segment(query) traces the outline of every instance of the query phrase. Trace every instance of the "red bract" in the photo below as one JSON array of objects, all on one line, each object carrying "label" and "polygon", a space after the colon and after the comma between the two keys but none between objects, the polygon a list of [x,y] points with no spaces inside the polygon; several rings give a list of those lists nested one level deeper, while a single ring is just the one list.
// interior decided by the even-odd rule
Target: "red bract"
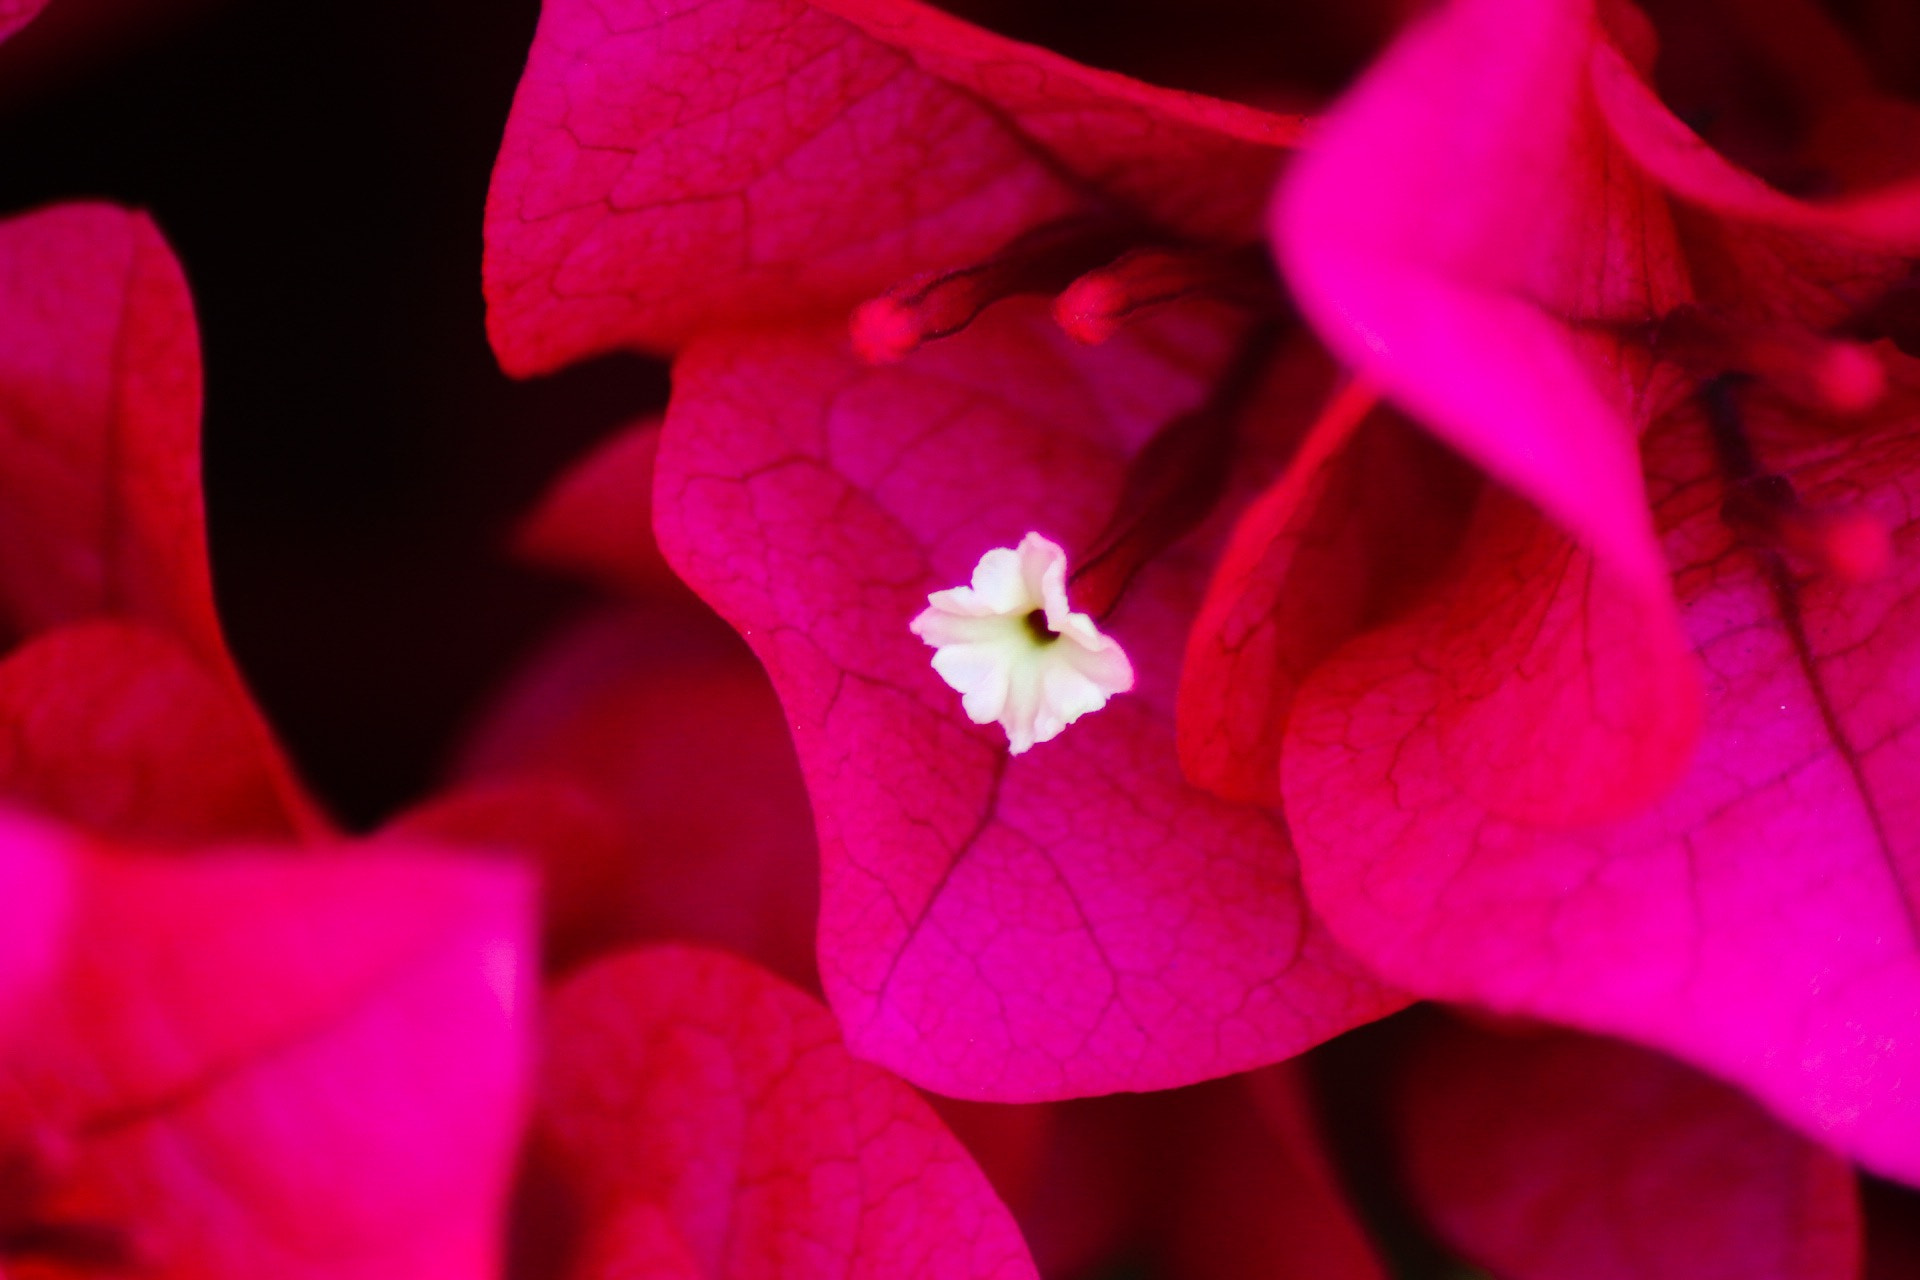
[{"label": "red bract", "polygon": [[377,857],[293,863],[261,849],[187,863],[99,851],[60,833],[9,818],[0,834],[0,859],[54,861],[74,878],[73,907],[50,975],[33,988],[0,1052],[0,1137],[8,1178],[0,1220],[0,1256],[23,1274],[132,1267],[165,1278],[394,1276],[474,1280],[495,1273],[500,1202],[518,1128],[528,886],[518,873],[392,847]]},{"label": "red bract", "polygon": [[898,1080],[847,1055],[831,1017],[814,1002],[743,961],[715,952],[662,946],[604,962],[567,982],[552,1002],[547,1072],[537,1131],[576,1197],[584,1234],[574,1275],[586,1278],[638,1275],[739,1280],[789,1276],[1022,1278],[1035,1275],[1017,1230],[978,1169],[925,1103]]},{"label": "red bract", "polygon": [[[130,1270],[172,1278],[406,1276],[479,1280],[497,1271],[498,1219],[519,1126],[530,888],[516,869],[457,860],[427,842],[392,840],[380,853],[312,861],[260,837],[325,833],[248,697],[225,649],[212,603],[199,492],[199,366],[191,309],[178,269],[146,218],[103,206],[64,206],[0,224],[0,488],[10,517],[0,544],[0,616],[19,645],[0,662],[0,896],[0,1261],[20,1276]],[[112,837],[112,846],[15,817],[18,802]]]},{"label": "red bract", "polygon": [[[0,549],[0,623],[13,638],[37,637],[0,663],[1,792],[125,839],[182,841],[320,831],[321,821],[252,705],[220,635],[208,572],[200,485],[198,344],[188,294],[178,266],[146,217],[103,205],[65,205],[0,223],[0,502],[9,514]],[[185,757],[204,768],[168,768]]]},{"label": "red bract", "polygon": [[1702,1276],[1746,1277],[1752,1280],[1853,1280],[1861,1266],[1861,1216],[1852,1173],[1843,1161],[1780,1127],[1742,1095],[1642,1049],[1558,1031],[1497,1035],[1454,1027],[1416,1045],[1401,1064],[1401,1156],[1409,1191],[1441,1235],[1466,1258],[1512,1280],[1688,1280]]},{"label": "red bract", "polygon": [[656,522],[668,560],[750,639],[786,702],[822,837],[821,975],[853,1049],[935,1089],[978,1097],[1017,1099],[1169,1086],[1277,1060],[1397,1004],[1333,947],[1303,903],[1285,830],[1269,811],[1223,803],[1184,782],[1173,750],[1172,703],[1181,647],[1205,572],[1194,553],[1171,553],[1139,575],[1110,623],[1142,673],[1136,691],[1027,757],[1009,758],[997,729],[969,726],[905,626],[934,587],[965,580],[982,548],[1009,545],[1035,525],[1069,545],[1084,545],[1110,513],[1130,456],[1162,423],[1203,397],[1227,335],[1204,313],[1165,316],[1092,351],[1069,343],[1036,308],[1008,304],[903,366],[874,370],[852,359],[837,329],[705,341],[681,357],[656,479]]},{"label": "red bract", "polygon": [[924,268],[946,268],[987,256],[1023,231],[1067,215],[1122,211],[1186,233],[1238,242],[1251,239],[1282,147],[1294,141],[1300,122],[1227,103],[1154,88],[985,33],[909,0],[727,0],[723,3],[549,0],[508,125],[488,202],[486,276],[490,332],[501,361],[512,373],[536,373],[611,347],[674,348],[699,330],[837,313]]},{"label": "red bract", "polygon": [[[1919,240],[1910,191],[1817,208],[1788,200],[1728,166],[1664,114],[1626,60],[1646,36],[1621,9],[1619,46],[1585,7],[1463,0],[1418,29],[1340,109],[1280,206],[1281,254],[1331,344],[1578,537],[1586,550],[1509,495],[1489,497],[1450,577],[1418,615],[1343,650],[1307,682],[1284,743],[1283,787],[1313,900],[1345,943],[1409,988],[1641,1039],[1746,1086],[1784,1117],[1885,1172],[1920,1178],[1920,1103],[1907,1084],[1920,1061],[1920,812],[1912,798],[1920,704],[1914,497],[1920,462],[1916,364],[1890,351],[1835,346],[1811,331],[1874,299]],[[1682,697],[1697,666],[1706,715],[1695,746]],[[1662,622],[1677,597],[1680,630]]]},{"label": "red bract", "polygon": [[[531,787],[540,809],[551,836],[523,841],[544,854],[549,962],[563,967],[614,944],[669,937],[724,946],[808,987],[818,987],[812,951],[818,880],[811,819],[783,718],[764,673],[730,634],[680,591],[580,619],[539,650],[480,727],[464,753],[454,795],[411,821],[470,838],[502,835],[503,804],[525,813]],[[468,810],[463,826],[449,826],[448,804]]]}]

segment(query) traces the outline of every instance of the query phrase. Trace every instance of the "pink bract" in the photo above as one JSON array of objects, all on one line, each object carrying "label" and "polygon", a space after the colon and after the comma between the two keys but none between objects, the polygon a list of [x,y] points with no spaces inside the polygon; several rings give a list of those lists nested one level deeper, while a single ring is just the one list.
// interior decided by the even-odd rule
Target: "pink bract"
[{"label": "pink bract", "polygon": [[0,0],[0,40],[10,36],[31,21],[45,5],[46,0]]},{"label": "pink bract", "polygon": [[[458,858],[447,846],[392,837],[377,854],[334,840],[287,766],[227,654],[212,603],[199,484],[199,361],[191,308],[178,267],[146,218],[102,205],[68,205],[0,223],[0,490],[10,517],[0,548],[0,622],[11,650],[0,663],[0,875],[7,938],[0,945],[0,1163],[7,1170],[0,1239],[9,1272],[129,1270],[184,1280],[270,1276],[485,1278],[498,1269],[498,1226],[519,1129],[529,975],[531,886],[516,868]],[[301,857],[322,842],[340,857]]]},{"label": "pink bract", "polygon": [[916,272],[983,258],[1019,233],[1063,216],[1120,210],[1192,235],[1251,241],[1283,146],[1297,140],[1300,121],[1102,73],[971,27],[911,0],[726,0],[722,3],[556,0],[546,3],[496,167],[486,218],[489,330],[503,366],[525,375],[615,347],[674,348],[702,329],[846,314],[847,308]]},{"label": "pink bract", "polygon": [[804,1275],[1020,1280],[1036,1275],[1016,1227],[978,1169],[924,1101],[897,1079],[848,1055],[827,1010],[748,963],[721,953],[671,945],[634,952],[583,971],[557,993],[549,1017],[549,1056],[537,1134],[575,1197],[584,1233],[578,1277],[638,1275],[738,1280]]},{"label": "pink bract", "polygon": [[[145,216],[104,205],[70,203],[0,223],[0,486],[9,522],[0,546],[0,625],[11,639],[38,639],[0,662],[0,701],[11,728],[0,756],[0,791],[124,838],[160,840],[323,832],[325,825],[257,712],[225,647],[213,603],[200,490],[200,379],[198,342],[186,285],[169,250]],[[204,759],[206,771],[167,769],[168,757]]]},{"label": "pink bract", "polygon": [[1011,545],[1033,528],[1070,546],[1083,545],[1107,518],[1130,454],[1166,420],[1203,397],[1227,336],[1207,313],[1162,316],[1090,351],[1068,342],[1036,306],[1007,305],[904,365],[873,370],[847,354],[839,329],[708,340],[682,356],[656,472],[655,519],[668,561],[750,640],[782,695],[808,780],[822,841],[821,977],[853,1050],[945,1093],[1010,1100],[1166,1087],[1275,1061],[1398,1005],[1332,945],[1301,897],[1287,834],[1272,812],[1207,796],[1181,778],[1173,744],[1172,703],[1182,647],[1206,572],[1200,555],[1173,552],[1141,574],[1110,622],[1140,674],[1136,691],[1026,756],[1010,759],[997,729],[968,725],[906,626],[932,590],[966,580],[983,548]]},{"label": "pink bract", "polygon": [[[1420,614],[1352,645],[1322,667],[1303,690],[1286,745],[1287,804],[1313,900],[1341,938],[1395,979],[1430,995],[1475,1001],[1643,1040],[1745,1086],[1791,1122],[1891,1175],[1920,1179],[1920,1101],[1907,1086],[1920,1044],[1920,934],[1915,931],[1920,815],[1909,780],[1920,765],[1920,549],[1913,520],[1920,469],[1920,367],[1889,355],[1902,385],[1876,420],[1856,427],[1843,450],[1778,406],[1756,398],[1749,420],[1760,448],[1811,504],[1855,503],[1895,529],[1895,571],[1872,584],[1806,577],[1738,539],[1720,517],[1721,489],[1699,413],[1674,413],[1648,438],[1648,468],[1686,626],[1706,677],[1706,728],[1686,776],[1666,798],[1632,818],[1597,825],[1549,825],[1491,812],[1446,753],[1435,648],[1447,643],[1450,613],[1519,597],[1543,634],[1576,623],[1585,600],[1577,553],[1535,515],[1510,501],[1485,513],[1449,586]],[[1563,571],[1516,577],[1516,556],[1544,557]]]},{"label": "pink bract", "polygon": [[1398,1108],[1402,1166],[1413,1198],[1438,1231],[1465,1258],[1513,1280],[1686,1280],[1705,1275],[1771,1280],[1851,1280],[1861,1269],[1861,1215],[1852,1172],[1844,1161],[1782,1128],[1744,1096],[1661,1057],[1623,1044],[1557,1031],[1496,1034],[1445,1026],[1417,1044],[1401,1063]]},{"label": "pink bract", "polygon": [[0,859],[53,858],[73,876],[73,910],[50,973],[16,1004],[15,1024],[0,1049],[10,1085],[0,1119],[11,1175],[7,1223],[12,1246],[57,1265],[103,1256],[165,1278],[421,1276],[425,1280],[482,1280],[497,1268],[497,1223],[518,1128],[530,940],[525,933],[529,884],[514,870],[457,862],[436,849],[391,847],[376,858],[288,862],[284,850],[239,851],[189,862],[98,850],[52,829],[6,819]]},{"label": "pink bract", "polygon": [[[1284,190],[1274,225],[1284,266],[1329,345],[1516,491],[1487,499],[1454,571],[1419,614],[1344,649],[1307,681],[1283,746],[1283,788],[1312,898],[1343,942],[1409,988],[1640,1039],[1748,1088],[1781,1116],[1884,1173],[1920,1178],[1920,1102],[1908,1086],[1920,1033],[1920,813],[1911,800],[1920,705],[1915,613],[1916,365],[1887,347],[1850,353],[1891,386],[1874,410],[1811,399],[1774,335],[1802,350],[1897,279],[1920,238],[1911,186],[1819,205],[1787,199],[1716,155],[1667,113],[1642,80],[1653,32],[1626,7],[1456,0],[1414,29],[1337,111]],[[1837,516],[1890,532],[1892,569],[1879,579],[1796,548],[1790,535]],[[1686,323],[1756,340],[1681,355]]]}]

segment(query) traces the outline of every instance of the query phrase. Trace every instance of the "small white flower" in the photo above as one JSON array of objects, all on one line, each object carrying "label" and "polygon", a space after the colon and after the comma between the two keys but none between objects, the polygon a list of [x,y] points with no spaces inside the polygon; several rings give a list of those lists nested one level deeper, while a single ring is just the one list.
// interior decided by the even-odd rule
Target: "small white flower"
[{"label": "small white flower", "polygon": [[1134,677],[1128,658],[1114,639],[1102,633],[1087,614],[1070,611],[1066,591],[1066,555],[1059,546],[1037,533],[1028,533],[1017,547],[987,550],[973,572],[971,584],[930,594],[928,607],[911,622],[911,630],[936,649],[931,666],[962,698],[963,708],[974,723],[1000,722],[1006,731],[1014,755],[1053,738],[1080,716],[1103,707],[1111,695],[1131,689]]}]

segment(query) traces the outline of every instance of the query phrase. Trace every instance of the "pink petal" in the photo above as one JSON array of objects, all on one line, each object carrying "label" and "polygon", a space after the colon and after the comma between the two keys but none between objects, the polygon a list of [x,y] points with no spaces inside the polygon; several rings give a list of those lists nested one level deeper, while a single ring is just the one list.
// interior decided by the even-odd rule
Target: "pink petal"
[{"label": "pink petal", "polygon": [[64,942],[70,907],[70,872],[63,843],[51,833],[0,810],[0,1054],[7,1048],[18,1012],[50,978]]},{"label": "pink petal", "polygon": [[46,0],[0,0],[0,39],[4,39],[23,27],[44,8]]},{"label": "pink petal", "polygon": [[[813,955],[819,876],[811,816],[785,721],[762,668],[724,626],[700,608],[698,616],[656,600],[651,607],[608,608],[564,629],[528,662],[468,742],[460,773],[469,786],[564,788],[576,798],[551,797],[539,807],[570,839],[535,839],[530,846],[544,852],[551,955],[561,964],[634,940],[673,938],[726,946],[807,987],[818,987]],[[485,823],[467,823],[447,833],[482,837]],[[585,801],[597,814],[569,816]]]},{"label": "pink petal", "polygon": [[1170,1086],[1278,1060],[1396,1004],[1331,946],[1301,900],[1284,828],[1267,811],[1221,803],[1184,783],[1176,764],[1170,711],[1180,652],[1205,571],[1197,556],[1173,553],[1141,575],[1110,622],[1139,674],[1138,688],[1026,756],[1009,758],[999,728],[971,726],[907,628],[931,590],[966,582],[981,553],[1037,530],[1071,548],[1087,544],[1119,495],[1125,458],[1160,425],[1202,398],[1225,335],[1191,316],[1171,315],[1094,350],[1072,346],[1034,306],[1008,306],[901,366],[874,370],[855,363],[834,331],[708,340],[681,358],[656,475],[656,524],[668,561],[750,640],[781,693],[808,781],[822,843],[821,976],[854,1050],[939,1091],[1007,1101]]},{"label": "pink petal", "polygon": [[7,511],[6,537],[0,540],[0,622],[25,635],[66,622],[106,616],[141,623],[168,633],[227,688],[292,821],[317,834],[326,826],[256,713],[228,654],[213,605],[200,486],[200,363],[191,303],[178,265],[147,217],[100,203],[58,206],[0,223],[0,506]]},{"label": "pink petal", "polygon": [[[1658,429],[1649,454],[1687,632],[1700,657],[1706,693],[1705,726],[1689,773],[1665,800],[1629,820],[1560,830],[1490,811],[1441,722],[1450,694],[1435,670],[1435,650],[1447,643],[1446,603],[1356,643],[1321,667],[1301,693],[1287,742],[1283,783],[1310,893],[1340,938],[1391,978],[1427,995],[1465,1000],[1644,1041],[1746,1088],[1787,1121],[1883,1173],[1920,1180],[1920,962],[1920,793],[1910,783],[1920,765],[1920,547],[1912,517],[1919,466],[1915,362],[1902,361],[1904,391],[1843,445],[1755,398],[1748,424],[1763,460],[1787,474],[1811,509],[1837,505],[1880,520],[1894,532],[1893,572],[1878,581],[1848,584],[1788,567],[1777,584],[1768,559],[1735,539],[1719,514],[1724,495],[1697,413],[1676,414]],[[1483,557],[1459,590],[1492,598],[1510,562]],[[1524,709],[1528,695],[1495,693],[1487,707]],[[1498,689],[1502,667],[1492,653],[1485,688]],[[1797,607],[1804,648],[1781,610]],[[1556,606],[1541,621],[1561,626]]]},{"label": "pink petal", "polygon": [[1280,262],[1303,311],[1335,352],[1433,431],[1553,516],[1636,590],[1663,592],[1664,568],[1649,524],[1634,443],[1633,404],[1645,375],[1601,338],[1576,339],[1572,325],[1630,325],[1654,319],[1687,297],[1685,276],[1664,199],[1613,141],[1591,103],[1583,72],[1601,33],[1586,0],[1453,0],[1409,31],[1333,112],[1283,183],[1273,225]]},{"label": "pink petal", "polygon": [[490,333],[503,366],[524,376],[612,347],[674,348],[697,330],[732,320],[761,322],[847,308],[920,270],[979,260],[1033,225],[1118,202],[1187,233],[1251,240],[1280,149],[1296,134],[1299,122],[1102,73],[975,29],[908,0],[725,0],[721,3],[549,0],[513,108],[488,201],[486,273]]},{"label": "pink petal", "polygon": [[[1017,1230],[979,1171],[925,1103],[901,1082],[849,1056],[826,1009],[745,962],[718,952],[659,946],[601,963],[570,981],[553,999],[540,1131],[577,1191],[587,1232],[585,1277],[701,1275],[716,1280],[754,1280],[758,1277],[1030,1277],[1036,1275]],[[661,1272],[639,1270],[663,1256],[671,1261]]]},{"label": "pink petal", "polygon": [[263,758],[250,707],[236,697],[236,689],[162,632],[123,622],[99,621],[61,627],[40,635],[0,661],[0,796],[119,840],[181,845],[294,834],[269,759]]},{"label": "pink petal", "polygon": [[[1303,456],[1243,512],[1209,583],[1205,601],[1188,637],[1179,691],[1178,728],[1181,764],[1192,781],[1228,799],[1279,805],[1281,743],[1295,690],[1315,665],[1358,631],[1398,611],[1413,590],[1442,564],[1457,538],[1470,481],[1443,451],[1397,421],[1374,421],[1324,466]],[[1324,385],[1298,393],[1301,406],[1319,404],[1328,393]]]},{"label": "pink petal", "polygon": [[0,545],[0,611],[26,631],[102,614],[155,622],[212,653],[221,646],[208,575],[199,480],[200,365],[191,303],[177,264],[147,217],[105,205],[73,203],[0,223],[0,331],[8,336],[0,355],[0,485],[9,513],[8,537]]},{"label": "pink petal", "polygon": [[1920,181],[1899,182],[1876,191],[1825,202],[1806,201],[1786,195],[1724,158],[1670,112],[1619,51],[1603,44],[1594,48],[1590,68],[1594,98],[1614,138],[1639,166],[1679,197],[1725,216],[1849,242],[1908,257],[1920,252]]},{"label": "pink petal", "polygon": [[1500,1036],[1445,1027],[1417,1047],[1404,1067],[1400,1105],[1403,1161],[1411,1195],[1446,1240],[1472,1262],[1511,1280],[1694,1280],[1702,1276],[1737,1276],[1750,1280],[1854,1280],[1861,1264],[1861,1212],[1852,1172],[1844,1161],[1782,1128],[1744,1096],[1652,1053],[1615,1042],[1559,1032]]},{"label": "pink petal", "polygon": [[118,1243],[147,1274],[185,1280],[252,1277],[477,1280],[497,1274],[498,1222],[516,1144],[522,1082],[530,885],[514,870],[458,862],[417,847],[369,858],[290,862],[283,857],[215,856],[190,863],[118,857],[87,858],[64,970],[5,1056],[10,1089],[0,1109],[0,1135],[21,1159],[30,1193],[11,1209],[16,1219],[51,1230],[81,1225]]}]

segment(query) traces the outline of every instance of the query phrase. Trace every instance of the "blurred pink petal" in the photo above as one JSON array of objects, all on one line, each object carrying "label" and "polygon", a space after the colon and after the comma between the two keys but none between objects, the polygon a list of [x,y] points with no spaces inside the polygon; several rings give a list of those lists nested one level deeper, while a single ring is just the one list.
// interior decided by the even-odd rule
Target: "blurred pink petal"
[{"label": "blurred pink petal", "polygon": [[[153,679],[182,680],[181,663],[198,663],[213,686],[194,697],[225,701],[251,737],[258,764],[271,778],[289,821],[317,834],[325,825],[254,708],[224,644],[213,603],[200,484],[200,357],[191,304],[178,264],[146,216],[97,203],[57,206],[0,223],[0,463],[0,504],[7,512],[6,536],[0,540],[0,623],[20,638],[65,623],[108,617],[157,629],[180,648],[161,662],[173,672]],[[43,711],[59,695],[40,690]],[[82,701],[99,695],[82,688],[74,695]],[[102,742],[103,757],[119,747]]]},{"label": "blurred pink petal", "polygon": [[1852,1171],[1844,1161],[1782,1128],[1744,1096],[1647,1050],[1564,1032],[1499,1035],[1448,1026],[1417,1045],[1401,1066],[1401,1158],[1412,1197],[1447,1242],[1474,1263],[1511,1280],[1690,1280],[1719,1276],[1756,1280],[1854,1280],[1861,1266],[1861,1213]]},{"label": "blurred pink petal", "polygon": [[[616,944],[643,939],[681,939],[728,947],[807,987],[818,987],[813,954],[819,876],[812,821],[784,719],[764,673],[721,624],[655,600],[650,606],[608,607],[563,629],[529,661],[467,742],[452,794],[431,808],[465,807],[467,819],[448,827],[444,811],[431,828],[466,840],[526,833],[529,847],[543,853],[551,960],[564,966]],[[522,826],[480,796],[505,791],[545,816]]]},{"label": "blurred pink petal", "polygon": [[186,862],[87,852],[70,846],[80,883],[63,961],[4,1052],[7,1087],[0,1101],[0,1133],[20,1186],[8,1210],[12,1247],[27,1259],[83,1268],[131,1266],[162,1277],[419,1277],[423,1280],[482,1280],[497,1273],[500,1212],[517,1138],[531,972],[526,879],[510,868],[452,861],[439,850],[391,846],[378,855],[318,862],[238,853]]},{"label": "blurred pink petal", "polygon": [[245,838],[290,837],[295,834],[270,764],[262,755],[255,716],[236,684],[223,682],[167,633],[129,622],[101,620],[58,627],[35,638],[0,660],[0,796],[118,840],[185,846]]},{"label": "blurred pink petal", "polygon": [[606,960],[570,980],[554,998],[538,1132],[575,1192],[587,1234],[579,1277],[703,1276],[713,1280],[928,1277],[1019,1279],[1036,1275],[1014,1224],[973,1162],[924,1101],[899,1081],[846,1053],[831,1015],[812,1000],[745,962],[718,952],[665,945]]}]

